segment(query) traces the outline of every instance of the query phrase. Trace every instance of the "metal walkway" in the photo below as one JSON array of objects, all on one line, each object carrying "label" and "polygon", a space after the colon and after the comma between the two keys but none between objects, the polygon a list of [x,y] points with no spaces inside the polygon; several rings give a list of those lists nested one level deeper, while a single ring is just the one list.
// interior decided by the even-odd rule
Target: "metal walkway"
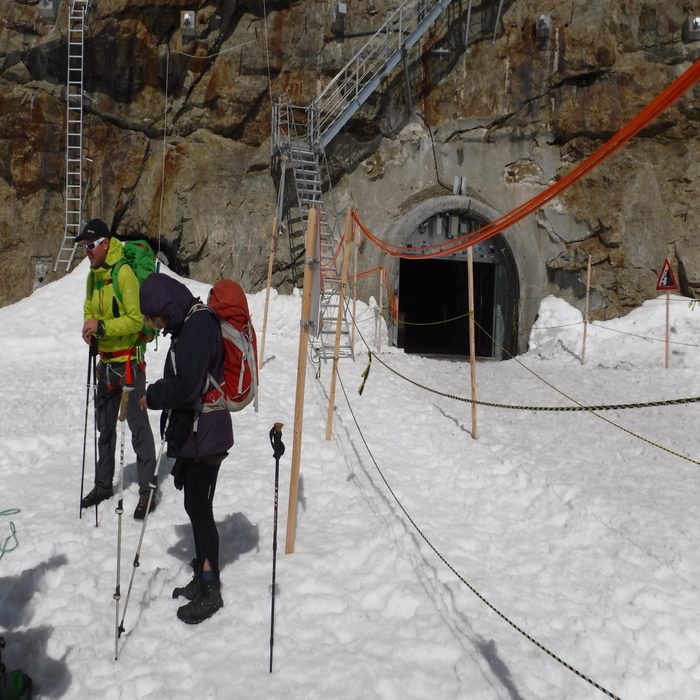
[{"label": "metal walkway", "polygon": [[[408,50],[416,44],[453,0],[404,0],[309,106],[304,107],[279,101],[273,105],[272,143],[273,157],[287,157],[293,172],[301,229],[305,229],[309,209],[319,207],[321,223],[321,333],[313,347],[320,358],[330,358],[333,354],[339,295],[338,260],[337,250],[340,240],[336,217],[331,223],[324,204],[322,168],[325,162],[325,149],[355,113],[398,65]],[[347,321],[343,318],[343,336],[340,355],[352,355],[353,351],[349,337]],[[290,245],[294,232],[290,230]],[[292,246],[293,261],[296,252]]]}]

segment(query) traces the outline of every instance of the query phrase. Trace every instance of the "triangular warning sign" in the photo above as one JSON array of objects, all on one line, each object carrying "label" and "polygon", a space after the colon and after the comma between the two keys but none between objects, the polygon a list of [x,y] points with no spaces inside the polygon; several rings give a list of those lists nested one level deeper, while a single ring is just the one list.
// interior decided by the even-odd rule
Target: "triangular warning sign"
[{"label": "triangular warning sign", "polygon": [[679,288],[674,275],[668,256],[665,260],[658,278],[656,287],[657,291],[665,291],[678,290]]}]

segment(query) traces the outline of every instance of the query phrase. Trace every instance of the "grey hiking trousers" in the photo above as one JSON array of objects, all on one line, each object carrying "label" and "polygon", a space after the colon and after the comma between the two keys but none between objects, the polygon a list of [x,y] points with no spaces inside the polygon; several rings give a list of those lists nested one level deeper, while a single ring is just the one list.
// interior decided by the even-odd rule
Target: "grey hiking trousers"
[{"label": "grey hiking trousers", "polygon": [[[104,363],[100,362],[97,369],[96,416],[99,434],[98,443],[98,457],[95,476],[95,485],[98,490],[111,490],[113,486],[118,429],[117,422],[122,391],[122,387],[126,382],[126,364],[117,362]],[[139,398],[145,394],[145,372],[132,360],[131,367],[133,389],[130,394],[127,406],[127,422],[131,435],[131,442],[137,458],[137,475],[140,494],[148,494],[149,490],[148,484],[155,472],[156,462],[154,439],[146,411],[142,411],[138,404]]]}]

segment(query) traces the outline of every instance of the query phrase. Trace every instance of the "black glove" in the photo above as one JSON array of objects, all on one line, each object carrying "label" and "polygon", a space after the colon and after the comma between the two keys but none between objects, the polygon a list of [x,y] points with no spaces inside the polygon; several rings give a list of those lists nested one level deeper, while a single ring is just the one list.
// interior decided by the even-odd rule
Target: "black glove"
[{"label": "black glove", "polygon": [[171,412],[169,423],[165,433],[165,437],[168,443],[169,451],[178,449],[183,446],[192,433],[195,416],[195,411],[188,409],[178,409]]},{"label": "black glove", "polygon": [[184,486],[185,474],[184,461],[180,458],[176,459],[172,468],[171,473],[174,479],[174,484],[177,490],[182,490]]}]

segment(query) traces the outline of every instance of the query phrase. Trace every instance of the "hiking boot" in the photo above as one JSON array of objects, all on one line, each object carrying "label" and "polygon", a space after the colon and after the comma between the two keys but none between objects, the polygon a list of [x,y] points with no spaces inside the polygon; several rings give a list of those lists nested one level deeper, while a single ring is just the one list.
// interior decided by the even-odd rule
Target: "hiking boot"
[{"label": "hiking boot", "polygon": [[183,595],[188,601],[194,600],[199,594],[202,586],[202,582],[199,576],[195,573],[192,579],[186,586],[173,588],[172,597],[175,599]]},{"label": "hiking boot", "polygon": [[177,617],[182,621],[188,624],[197,624],[212,616],[215,612],[223,606],[223,602],[220,591],[220,584],[217,582],[208,582],[202,581],[199,593],[195,599],[177,609]]},{"label": "hiking boot", "polygon": [[85,509],[98,504],[107,499],[111,498],[113,495],[113,489],[107,489],[95,486],[82,500],[81,503],[81,508]]},{"label": "hiking boot", "polygon": [[193,571],[193,578],[185,587],[176,587],[172,592],[172,597],[175,599],[181,596],[183,596],[190,601],[195,599],[199,593],[202,582],[201,576],[202,572],[202,566],[197,558],[193,558],[190,562],[190,566]]},{"label": "hiking boot", "polygon": [[[134,519],[138,520],[142,520],[145,518],[147,506],[148,506],[149,494],[142,494],[139,496],[139,500],[134,512]],[[151,502],[149,513],[154,511],[156,507],[156,495],[154,491],[154,493]]]}]

